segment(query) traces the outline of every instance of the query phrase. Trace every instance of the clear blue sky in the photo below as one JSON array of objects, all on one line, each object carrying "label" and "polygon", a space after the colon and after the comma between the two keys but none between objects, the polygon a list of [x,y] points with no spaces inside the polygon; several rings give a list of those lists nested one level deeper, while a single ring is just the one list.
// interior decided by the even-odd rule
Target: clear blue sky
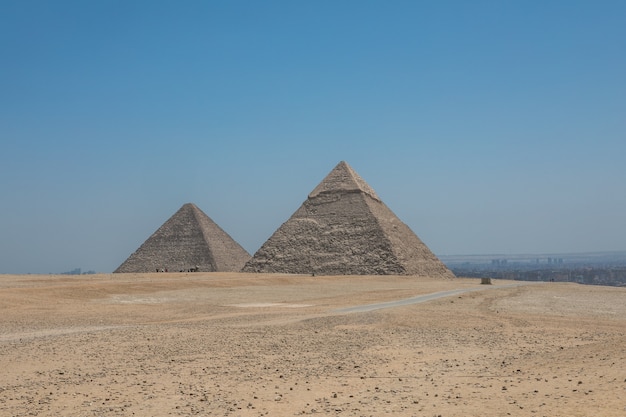
[{"label": "clear blue sky", "polygon": [[626,1],[167,1],[69,1],[3,0],[0,4],[0,273],[42,273],[66,271],[76,267],[110,273],[186,201],[195,203],[252,254],[301,205],[307,195],[340,160],[346,160],[376,191],[383,200],[437,254],[544,253],[626,250]]}]

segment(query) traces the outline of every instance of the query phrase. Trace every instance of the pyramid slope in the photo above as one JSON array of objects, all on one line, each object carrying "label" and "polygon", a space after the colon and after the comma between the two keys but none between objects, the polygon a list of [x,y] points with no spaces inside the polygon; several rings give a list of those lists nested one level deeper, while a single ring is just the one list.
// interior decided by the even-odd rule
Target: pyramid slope
[{"label": "pyramid slope", "polygon": [[194,204],[189,203],[184,205],[155,232],[123,263],[113,272],[118,273],[131,273],[153,272],[163,269],[171,271],[186,271],[193,268],[203,272],[226,271],[239,271],[250,257],[246,251]]},{"label": "pyramid slope", "polygon": [[346,163],[341,161],[309,195],[307,199],[300,207],[264,244],[245,265],[243,272],[270,272],[330,275],[379,275],[388,274],[415,275],[448,278],[455,277],[427,247],[378,197],[372,188]]},{"label": "pyramid slope", "polygon": [[376,202],[369,200],[368,205],[373,214],[377,219],[384,235],[390,240],[391,247],[398,262],[404,266],[406,274],[411,275],[426,276],[448,278],[454,278],[454,275],[406,224],[401,221],[383,202]]}]

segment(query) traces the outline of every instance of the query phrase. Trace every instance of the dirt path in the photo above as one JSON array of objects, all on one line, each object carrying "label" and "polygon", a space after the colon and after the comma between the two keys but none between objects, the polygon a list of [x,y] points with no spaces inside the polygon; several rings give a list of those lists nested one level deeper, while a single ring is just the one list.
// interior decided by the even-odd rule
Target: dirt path
[{"label": "dirt path", "polygon": [[483,286],[475,288],[469,288],[439,292],[417,296],[405,299],[373,304],[340,308],[332,311],[336,313],[363,313],[383,309],[399,307],[417,304],[442,298],[455,296],[471,292],[492,289],[511,288],[523,285],[529,285],[529,282],[521,282],[519,283],[493,286]]}]

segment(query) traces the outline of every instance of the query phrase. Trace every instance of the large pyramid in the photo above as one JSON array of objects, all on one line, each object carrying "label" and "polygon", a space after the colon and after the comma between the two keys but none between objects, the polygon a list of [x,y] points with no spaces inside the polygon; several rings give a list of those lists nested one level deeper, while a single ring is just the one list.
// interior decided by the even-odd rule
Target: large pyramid
[{"label": "large pyramid", "polygon": [[273,234],[244,266],[243,272],[272,272],[329,275],[374,275],[393,274],[453,278],[453,274],[429,249],[380,199],[375,192],[347,163],[342,160],[309,195],[307,199],[293,215]]},{"label": "large pyramid", "polygon": [[127,273],[154,272],[158,270],[167,270],[171,272],[194,270],[207,272],[220,271],[239,271],[250,257],[246,251],[194,204],[189,203],[184,205],[155,232],[123,263],[113,272],[118,273]]}]

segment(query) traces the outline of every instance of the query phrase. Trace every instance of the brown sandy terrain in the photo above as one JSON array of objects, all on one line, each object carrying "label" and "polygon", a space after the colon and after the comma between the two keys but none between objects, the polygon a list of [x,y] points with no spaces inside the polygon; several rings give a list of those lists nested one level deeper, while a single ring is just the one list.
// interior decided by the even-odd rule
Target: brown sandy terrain
[{"label": "brown sandy terrain", "polygon": [[[419,278],[382,276],[322,277],[212,273],[166,274],[72,276],[0,276],[0,416],[265,416],[318,415],[365,416],[626,416],[626,289],[551,283],[507,287],[481,285],[475,280],[438,281]],[[337,313],[335,309],[409,298],[421,294],[472,287],[478,290],[417,304],[357,313]]]}]

